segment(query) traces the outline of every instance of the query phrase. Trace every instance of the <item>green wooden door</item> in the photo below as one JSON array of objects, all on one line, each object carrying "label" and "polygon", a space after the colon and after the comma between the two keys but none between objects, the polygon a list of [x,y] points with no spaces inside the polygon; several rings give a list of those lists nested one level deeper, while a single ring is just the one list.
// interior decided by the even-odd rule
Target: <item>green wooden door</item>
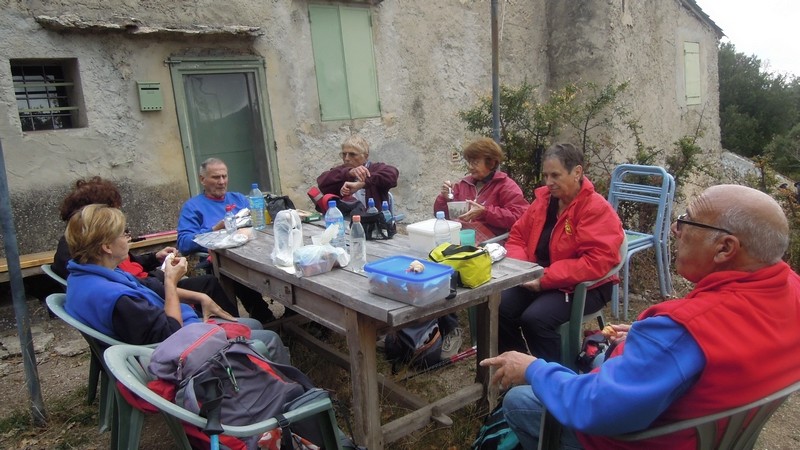
[{"label": "green wooden door", "polygon": [[251,183],[257,182],[264,192],[280,192],[279,184],[265,89],[263,82],[263,63],[238,60],[212,60],[190,61],[181,60],[172,64],[173,83],[189,182],[192,195],[199,193],[201,188],[197,179],[197,171],[200,163],[210,157],[222,159],[227,164],[229,173],[229,190],[248,193]]}]

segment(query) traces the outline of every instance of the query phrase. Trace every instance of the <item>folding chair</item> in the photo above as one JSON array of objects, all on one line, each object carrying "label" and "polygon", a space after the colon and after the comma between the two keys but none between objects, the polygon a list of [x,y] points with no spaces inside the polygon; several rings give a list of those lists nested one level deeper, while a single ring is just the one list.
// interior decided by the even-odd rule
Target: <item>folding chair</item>
[{"label": "folding chair", "polygon": [[[684,430],[693,429],[697,438],[696,449],[701,450],[724,450],[731,449],[744,450],[753,448],[761,430],[771,416],[786,399],[800,388],[800,382],[797,382],[777,392],[745,405],[717,413],[661,426],[634,433],[617,436],[613,438],[623,441],[640,441],[677,432]],[[538,449],[543,450],[556,449],[560,448],[560,435],[559,437],[547,441],[540,439]],[[541,421],[540,436],[550,434],[550,430],[557,422],[548,415]]]},{"label": "folding chair", "polygon": [[[621,204],[648,204],[656,206],[656,218],[651,232],[627,229],[625,231],[628,243],[628,251],[622,275],[624,319],[628,321],[630,259],[635,254],[653,247],[655,252],[660,291],[662,297],[668,297],[672,292],[669,243],[672,208],[676,188],[674,179],[663,167],[624,164],[614,168],[609,189],[608,201],[619,215]],[[619,318],[619,289],[615,287],[612,310],[615,317]]]},{"label": "folding chair", "polygon": [[[183,408],[167,400],[148,388],[147,384],[151,379],[146,369],[153,349],[138,346],[124,345],[114,345],[105,351],[104,356],[106,365],[116,380],[144,401],[157,408],[173,422],[181,421],[203,429],[206,425],[206,419]],[[320,399],[302,407],[282,414],[289,424],[304,419],[313,417],[324,439],[324,449],[341,449],[333,407],[330,399]],[[257,435],[280,426],[279,419],[272,418],[254,424],[238,426],[222,425],[224,435],[244,437]],[[131,414],[142,414],[123,401],[116,405]],[[184,434],[184,439],[179,443],[187,449],[189,444]]]}]

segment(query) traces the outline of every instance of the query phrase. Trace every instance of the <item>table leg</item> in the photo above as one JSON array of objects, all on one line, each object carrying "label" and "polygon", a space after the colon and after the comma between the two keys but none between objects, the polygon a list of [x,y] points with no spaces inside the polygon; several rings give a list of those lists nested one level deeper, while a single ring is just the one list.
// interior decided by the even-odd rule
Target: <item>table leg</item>
[{"label": "table leg", "polygon": [[377,375],[376,350],[376,323],[371,319],[354,311],[348,310],[345,314],[345,318],[347,333],[347,342],[349,353],[353,394],[354,432],[357,444],[364,445],[371,450],[382,450],[384,446],[381,424],[380,406]]},{"label": "table leg", "polygon": [[487,367],[480,367],[479,362],[486,358],[492,357],[497,355],[498,342],[498,333],[499,315],[498,310],[501,297],[501,293],[496,293],[489,296],[487,302],[477,305],[477,333],[476,382],[483,384],[484,388],[484,395],[479,408],[487,404],[483,402],[488,400],[488,407],[491,411],[496,404],[499,392],[497,386],[490,385],[491,377],[495,370]]}]

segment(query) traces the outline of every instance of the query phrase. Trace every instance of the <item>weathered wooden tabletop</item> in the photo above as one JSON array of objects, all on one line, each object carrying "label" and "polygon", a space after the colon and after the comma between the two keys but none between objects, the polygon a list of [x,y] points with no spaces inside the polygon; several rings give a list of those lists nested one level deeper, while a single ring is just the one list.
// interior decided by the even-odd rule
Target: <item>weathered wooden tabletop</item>
[{"label": "weathered wooden tabletop", "polygon": [[[489,370],[478,366],[476,382],[440,400],[428,404],[419,400],[411,401],[416,410],[387,424],[380,424],[378,383],[386,388],[403,390],[377,372],[375,343],[378,333],[473,306],[477,308],[477,361],[497,353],[497,310],[502,290],[539,277],[543,269],[535,264],[507,258],[492,265],[492,280],[476,289],[459,288],[455,298],[436,300],[425,306],[414,306],[370,293],[366,274],[353,272],[350,268],[335,268],[329,272],[308,277],[300,277],[275,266],[270,259],[273,246],[272,228],[268,226],[263,232],[255,232],[255,238],[241,247],[215,251],[214,269],[229,292],[233,281],[240,282],[347,337],[349,366],[353,388],[354,432],[359,443],[371,449],[382,449],[384,445],[426,425],[431,420],[447,420],[446,414],[481,399],[488,399],[492,405],[496,394],[489,386]],[[423,260],[428,256],[411,248],[408,236],[398,234],[388,241],[367,241],[367,262],[395,255],[404,255]],[[322,227],[312,224],[303,224],[304,243],[311,244],[311,236],[322,232]]]}]

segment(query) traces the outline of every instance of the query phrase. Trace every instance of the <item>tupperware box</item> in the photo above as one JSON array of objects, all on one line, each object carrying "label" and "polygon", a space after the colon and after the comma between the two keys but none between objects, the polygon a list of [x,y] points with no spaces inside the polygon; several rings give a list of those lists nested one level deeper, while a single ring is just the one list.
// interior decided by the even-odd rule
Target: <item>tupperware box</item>
[{"label": "tupperware box", "polygon": [[417,306],[422,306],[437,300],[443,299],[449,295],[450,279],[454,269],[449,266],[425,260],[420,260],[424,265],[424,271],[420,273],[406,272],[410,264],[415,258],[404,256],[394,256],[365,264],[364,269],[369,279],[369,292],[392,299]]},{"label": "tupperware box", "polygon": [[[410,239],[411,247],[423,253],[428,254],[435,246],[433,227],[436,219],[429,219],[424,221],[414,223],[407,226],[406,230]],[[447,222],[450,227],[451,239],[451,244],[460,244],[460,237],[459,233],[462,227],[461,222],[452,221],[448,220]]]}]

